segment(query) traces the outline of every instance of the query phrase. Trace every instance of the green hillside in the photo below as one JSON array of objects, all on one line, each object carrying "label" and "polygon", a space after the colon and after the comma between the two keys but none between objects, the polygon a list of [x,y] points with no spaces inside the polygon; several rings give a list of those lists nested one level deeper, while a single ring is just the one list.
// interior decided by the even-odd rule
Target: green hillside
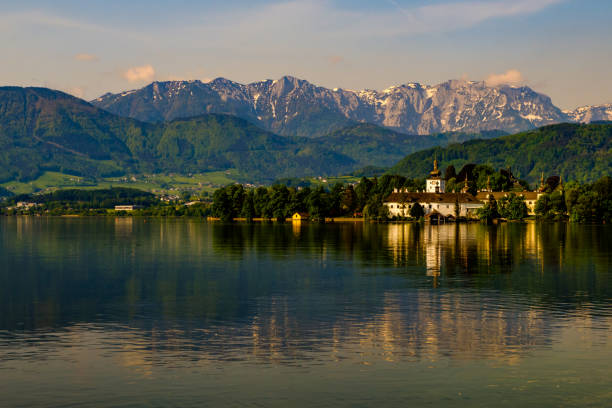
[{"label": "green hillside", "polygon": [[163,173],[198,174],[232,169],[238,172],[239,179],[252,182],[271,181],[280,177],[301,177],[345,174],[368,165],[386,167],[412,152],[431,146],[474,137],[466,134],[444,134],[429,136],[406,135],[373,125],[363,124],[353,125],[320,138],[283,137],[261,129],[246,120],[227,115],[212,114],[154,124],[149,124],[111,114],[65,93],[44,88],[0,87],[0,183],[17,182],[24,184],[55,173],[72,184],[70,177],[81,177],[94,186],[99,179],[130,175]]},{"label": "green hillside", "polygon": [[134,133],[142,133],[148,126],[132,120],[120,118],[100,110],[79,99],[63,93],[43,88],[31,88],[1,87],[0,92],[0,181],[34,179],[46,170],[97,177],[115,175],[137,169],[130,151],[120,139]]},{"label": "green hillside", "polygon": [[[266,131],[243,119],[228,115],[212,114],[154,124],[149,124],[111,114],[70,95],[44,88],[0,87],[0,184],[21,183],[14,186],[13,192],[35,190],[36,186],[24,188],[25,184],[57,173],[62,185],[97,185],[101,181],[128,175],[174,174],[200,174],[215,172],[236,171],[234,179],[251,182],[269,182],[282,177],[330,176],[349,173],[367,166],[386,167],[406,156],[391,170],[412,177],[422,177],[428,173],[435,155],[444,165],[453,164],[458,168],[467,163],[487,163],[497,168],[510,166],[518,177],[533,181],[539,178],[540,173],[557,174],[583,181],[593,180],[608,172],[610,165],[610,124],[548,126],[541,129],[496,139],[471,141],[442,148],[431,147],[475,138],[475,134],[449,133],[427,136],[406,135],[369,124],[352,125],[319,138],[284,137]],[[478,135],[484,139],[499,136],[499,131]]]},{"label": "green hillside", "polygon": [[43,88],[1,87],[0,92],[0,183],[15,180],[23,182],[35,179],[47,171],[92,178],[109,177],[125,174],[168,172],[186,173],[235,169],[252,180],[271,180],[280,176],[299,176],[342,173],[355,168],[355,161],[351,158],[304,139],[281,137],[261,129],[242,119],[225,115],[210,115],[158,124],[148,124],[110,114],[70,95]]},{"label": "green hillside", "polygon": [[595,123],[593,124],[562,124],[547,126],[534,130],[488,140],[474,140],[442,147],[436,147],[410,154],[390,169],[389,173],[399,174],[411,177],[424,177],[430,172],[433,160],[437,158],[442,168],[452,164],[457,169],[468,163],[488,164],[495,168],[511,168],[515,176],[535,183],[543,172],[546,175],[560,175],[566,180],[574,180],[582,182],[590,182],[609,174],[612,167],[612,123]]}]

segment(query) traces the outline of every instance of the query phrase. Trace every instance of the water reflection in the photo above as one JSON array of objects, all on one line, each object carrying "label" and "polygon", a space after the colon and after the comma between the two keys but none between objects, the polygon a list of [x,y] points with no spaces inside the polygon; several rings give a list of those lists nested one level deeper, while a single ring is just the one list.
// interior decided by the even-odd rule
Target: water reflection
[{"label": "water reflection", "polygon": [[565,349],[580,332],[580,345],[595,356],[610,349],[612,329],[610,270],[612,265],[612,228],[563,224],[449,225],[435,226],[412,224],[381,225],[360,223],[328,225],[300,224],[227,225],[183,220],[101,219],[54,219],[19,217],[0,220],[0,366],[44,359],[68,359],[66,349],[80,350],[91,358],[107,359],[141,376],[155,376],[155,366],[188,367],[208,362],[234,362],[294,366],[349,362],[363,364],[488,360],[511,366],[519,364],[536,351]]}]

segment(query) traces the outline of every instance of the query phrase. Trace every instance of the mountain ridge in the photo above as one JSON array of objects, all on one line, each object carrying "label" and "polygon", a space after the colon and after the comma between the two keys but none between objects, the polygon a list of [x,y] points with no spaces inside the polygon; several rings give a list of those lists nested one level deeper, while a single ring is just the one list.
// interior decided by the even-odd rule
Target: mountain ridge
[{"label": "mountain ridge", "polygon": [[142,88],[115,94],[106,94],[90,102],[117,115],[135,118],[147,122],[159,122],[181,117],[195,116],[200,113],[225,113],[244,118],[265,129],[284,136],[318,137],[356,123],[371,123],[403,133],[424,135],[447,132],[460,132],[477,133],[482,131],[501,130],[512,133],[554,123],[612,119],[612,108],[598,107],[585,107],[572,111],[562,111],[554,105],[549,97],[526,86],[519,87],[503,86],[492,87],[481,81],[450,80],[433,86],[411,83],[393,86],[381,91],[367,89],[358,91],[339,88],[329,89],[292,76],[284,76],[277,80],[268,80],[243,84],[224,78],[217,78],[209,82],[195,81],[156,81]]}]

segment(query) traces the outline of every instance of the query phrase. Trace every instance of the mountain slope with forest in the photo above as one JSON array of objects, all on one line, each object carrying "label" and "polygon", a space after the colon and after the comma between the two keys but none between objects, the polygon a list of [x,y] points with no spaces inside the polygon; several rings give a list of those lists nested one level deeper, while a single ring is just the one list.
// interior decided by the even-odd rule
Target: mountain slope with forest
[{"label": "mountain slope with forest", "polygon": [[174,172],[183,174],[236,169],[249,181],[272,180],[279,177],[295,177],[342,174],[370,164],[386,166],[419,149],[473,135],[445,134],[429,138],[399,133],[373,125],[361,124],[351,126],[317,139],[279,136],[261,129],[246,120],[223,114],[210,114],[155,124],[151,124],[117,116],[95,107],[84,101],[61,92],[43,88],[0,87],[0,183],[12,180],[26,181],[34,179],[47,170],[80,176],[95,178],[141,173]]},{"label": "mountain slope with forest", "polygon": [[317,144],[311,145],[299,139],[282,137],[263,130],[242,119],[225,115],[209,115],[157,124],[149,124],[111,114],[79,99],[58,91],[41,88],[2,87],[0,91],[0,182],[15,180],[25,181],[34,179],[46,170],[96,178],[143,172],[175,172],[184,173],[235,168],[256,180],[272,179],[281,175],[299,176],[343,172],[353,169],[356,161]]},{"label": "mountain slope with forest", "polygon": [[538,181],[542,173],[546,175],[560,175],[566,180],[576,180],[582,182],[590,182],[609,174],[612,167],[612,124],[602,123],[593,124],[561,124],[547,126],[534,130],[489,140],[473,140],[458,144],[453,144],[446,147],[436,147],[410,154],[390,169],[389,173],[399,174],[411,177],[425,177],[431,169],[433,160],[437,158],[442,168],[452,164],[457,169],[468,163],[488,164],[495,168],[511,168],[514,175],[533,183]]}]

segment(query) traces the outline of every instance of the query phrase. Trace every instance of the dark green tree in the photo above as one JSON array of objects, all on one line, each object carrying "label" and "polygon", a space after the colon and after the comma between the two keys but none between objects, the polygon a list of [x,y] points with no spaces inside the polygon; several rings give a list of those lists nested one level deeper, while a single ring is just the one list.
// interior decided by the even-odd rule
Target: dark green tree
[{"label": "dark green tree", "polygon": [[358,198],[356,193],[352,185],[348,185],[344,191],[343,194],[340,207],[343,214],[352,214],[356,209],[358,205]]},{"label": "dark green tree", "polygon": [[498,208],[500,216],[507,219],[512,220],[522,220],[528,216],[528,209],[524,199],[524,197],[512,193],[500,199],[498,204]]},{"label": "dark green tree", "polygon": [[256,215],[255,210],[255,194],[253,190],[249,190],[245,194],[241,211],[240,215],[245,218],[250,223]]},{"label": "dark green tree", "polygon": [[500,217],[498,210],[497,203],[495,199],[491,199],[482,207],[477,210],[477,214],[479,219],[488,223],[492,222],[492,220]]},{"label": "dark green tree", "polygon": [[445,174],[445,180],[448,181],[452,179],[456,178],[456,170],[454,166],[452,165],[450,165],[446,167]]},{"label": "dark green tree", "polygon": [[327,195],[323,187],[319,186],[311,191],[307,199],[309,213],[312,220],[324,222],[327,214],[328,205],[327,200]]},{"label": "dark green tree", "polygon": [[410,216],[414,218],[419,219],[425,215],[424,210],[420,204],[418,203],[414,203],[412,207],[410,209]]}]

